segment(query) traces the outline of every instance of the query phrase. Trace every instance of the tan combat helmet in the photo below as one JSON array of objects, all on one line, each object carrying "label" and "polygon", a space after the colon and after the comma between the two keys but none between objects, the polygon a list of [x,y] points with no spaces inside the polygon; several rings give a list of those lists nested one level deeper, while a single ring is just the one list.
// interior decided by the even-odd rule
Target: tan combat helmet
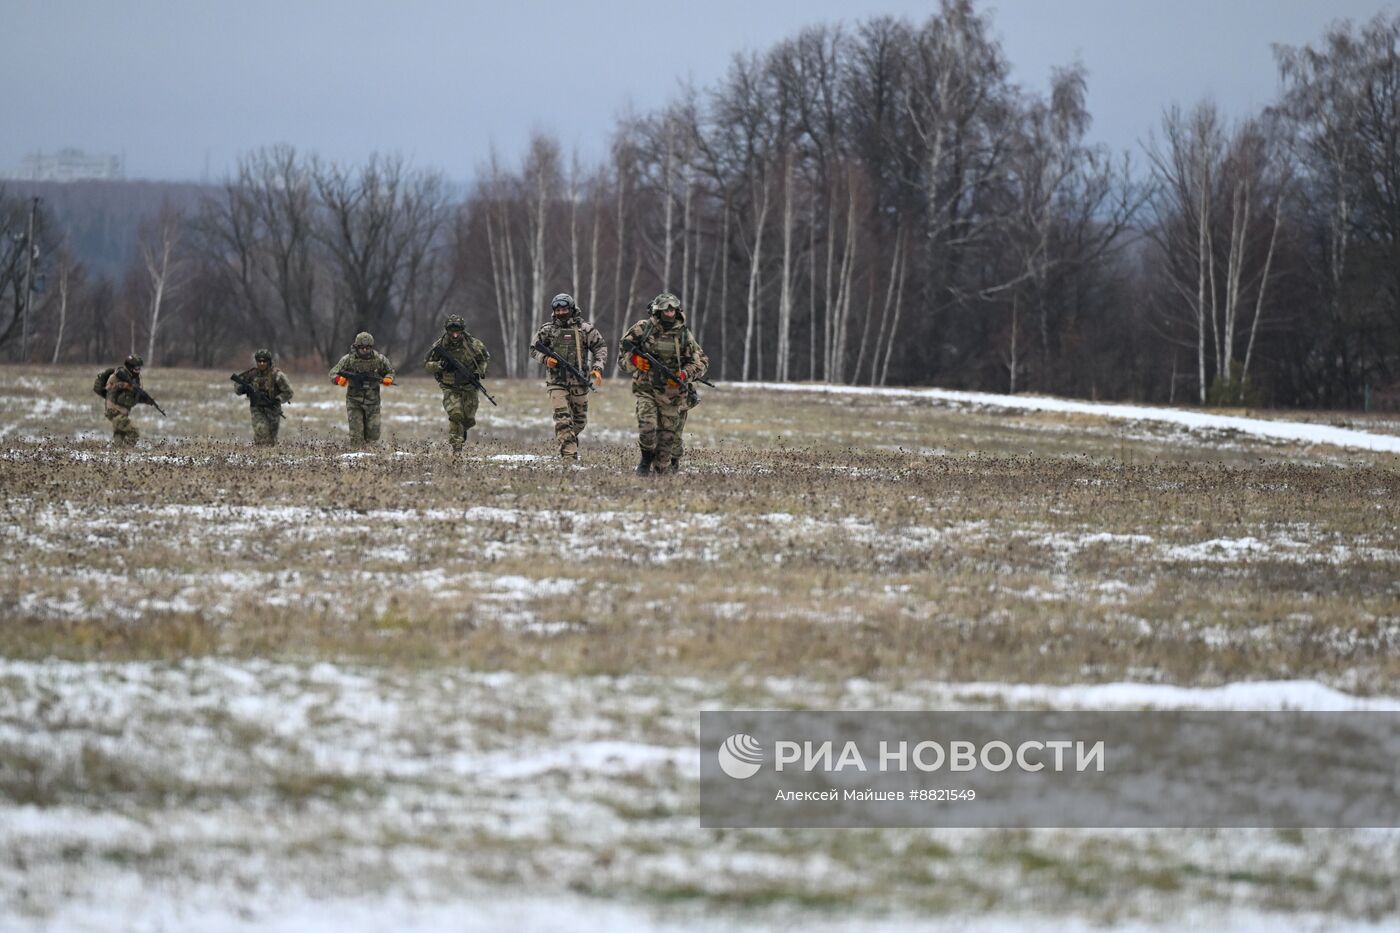
[{"label": "tan combat helmet", "polygon": [[652,313],[658,315],[668,309],[673,309],[680,311],[682,307],[679,298],[674,294],[667,292],[663,292],[655,297],[650,304],[649,308]]}]

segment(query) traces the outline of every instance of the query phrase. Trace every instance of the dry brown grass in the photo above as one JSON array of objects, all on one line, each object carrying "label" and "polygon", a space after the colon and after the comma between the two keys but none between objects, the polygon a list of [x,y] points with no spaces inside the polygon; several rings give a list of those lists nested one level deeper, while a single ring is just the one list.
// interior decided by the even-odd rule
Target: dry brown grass
[{"label": "dry brown grass", "polygon": [[129,456],[94,440],[73,439],[85,399],[70,385],[80,373],[39,370],[0,388],[10,398],[66,391],[47,426],[65,439],[41,441],[27,418],[8,422],[1,484],[12,570],[0,585],[0,653],[25,657],[176,658],[192,654],[356,659],[577,673],[738,673],[1071,682],[1127,678],[1202,684],[1246,678],[1315,677],[1364,691],[1390,688],[1400,674],[1400,598],[1395,457],[1287,447],[1240,438],[1222,445],[1050,416],[997,416],[870,400],[714,391],[693,417],[685,477],[642,481],[631,475],[630,400],[616,383],[598,396],[591,431],[583,470],[566,470],[552,460],[542,391],[533,383],[499,383],[501,409],[486,407],[470,458],[457,464],[431,439],[442,423],[429,383],[408,381],[385,411],[393,441],[371,457],[345,457],[332,389],[299,385],[286,443],[271,453],[245,445],[239,405],[213,374],[157,372],[148,380],[172,414],[210,426],[204,439],[160,437]]}]

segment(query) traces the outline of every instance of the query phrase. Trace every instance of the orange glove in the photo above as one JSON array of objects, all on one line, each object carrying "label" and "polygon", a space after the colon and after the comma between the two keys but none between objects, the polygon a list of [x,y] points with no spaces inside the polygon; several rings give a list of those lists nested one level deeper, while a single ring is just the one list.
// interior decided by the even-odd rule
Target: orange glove
[{"label": "orange glove", "polygon": [[603,383],[603,377],[600,371],[596,369],[593,369],[590,374],[595,386],[600,388]]},{"label": "orange glove", "polygon": [[639,355],[633,354],[631,357],[631,364],[637,369],[642,372],[648,372],[650,369],[650,363],[645,359]]},{"label": "orange glove", "polygon": [[389,386],[394,384],[394,380],[392,376],[385,376],[382,380],[382,385]]},{"label": "orange glove", "polygon": [[348,379],[342,376],[337,375],[334,379],[335,384],[342,387],[348,385]]},{"label": "orange glove", "polygon": [[549,368],[553,368],[557,367],[558,363],[554,358],[550,357],[546,357],[544,360],[545,365]]}]

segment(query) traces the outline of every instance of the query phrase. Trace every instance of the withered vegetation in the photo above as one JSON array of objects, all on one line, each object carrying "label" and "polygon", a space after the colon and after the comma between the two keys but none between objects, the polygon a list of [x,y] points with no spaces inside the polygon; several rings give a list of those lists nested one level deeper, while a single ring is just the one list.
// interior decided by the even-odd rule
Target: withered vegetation
[{"label": "withered vegetation", "polygon": [[281,447],[264,451],[248,444],[245,407],[218,373],[154,370],[146,382],[173,417],[138,411],[147,439],[134,453],[111,449],[83,370],[39,368],[6,374],[0,436],[8,570],[0,587],[0,654],[121,659],[203,656],[329,658],[564,673],[799,674],[813,677],[1070,682],[1128,679],[1203,684],[1245,679],[1314,678],[1363,692],[1381,691],[1400,677],[1400,477],[1394,456],[1275,443],[1239,435],[1204,437],[1164,426],[943,407],[917,400],[762,392],[729,387],[710,393],[691,418],[684,476],[642,480],[632,475],[631,397],[617,380],[596,396],[581,469],[567,469],[554,458],[544,394],[536,382],[495,382],[501,407],[484,406],[465,460],[452,461],[440,436],[444,422],[432,383],[412,380],[386,392],[386,442],[368,455],[345,446],[338,392],[319,375],[299,377]]}]

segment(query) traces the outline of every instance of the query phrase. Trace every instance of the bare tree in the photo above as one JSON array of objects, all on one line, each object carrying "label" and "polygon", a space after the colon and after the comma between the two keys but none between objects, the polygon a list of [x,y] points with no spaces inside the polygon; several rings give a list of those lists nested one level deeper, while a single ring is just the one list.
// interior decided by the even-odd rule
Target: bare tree
[{"label": "bare tree", "polygon": [[180,283],[181,265],[177,254],[183,233],[184,217],[167,203],[151,224],[146,226],[139,240],[139,247],[144,268],[149,280],[150,295],[147,328],[146,364],[154,367],[156,356],[156,343],[163,310],[167,297]]},{"label": "bare tree", "polygon": [[[1200,402],[1207,402],[1209,383],[1219,381],[1221,400],[1241,400],[1273,271],[1273,261],[1288,183],[1286,168],[1258,121],[1245,121],[1228,135],[1213,104],[1200,104],[1189,116],[1174,108],[1163,120],[1164,145],[1152,147],[1151,156],[1159,184],[1158,223],[1154,235],[1178,293],[1189,302],[1185,321],[1194,332]],[[1239,358],[1238,343],[1245,315],[1250,319],[1242,362]]]},{"label": "bare tree", "polygon": [[447,215],[444,182],[438,173],[410,170],[401,157],[373,156],[358,173],[334,164],[313,162],[312,175],[324,220],[313,229],[316,239],[325,249],[339,289],[337,310],[321,351],[328,359],[351,332],[360,330],[379,331],[391,338],[407,336],[400,327],[406,295],[404,289],[410,270],[421,266],[426,254],[437,248]]}]

